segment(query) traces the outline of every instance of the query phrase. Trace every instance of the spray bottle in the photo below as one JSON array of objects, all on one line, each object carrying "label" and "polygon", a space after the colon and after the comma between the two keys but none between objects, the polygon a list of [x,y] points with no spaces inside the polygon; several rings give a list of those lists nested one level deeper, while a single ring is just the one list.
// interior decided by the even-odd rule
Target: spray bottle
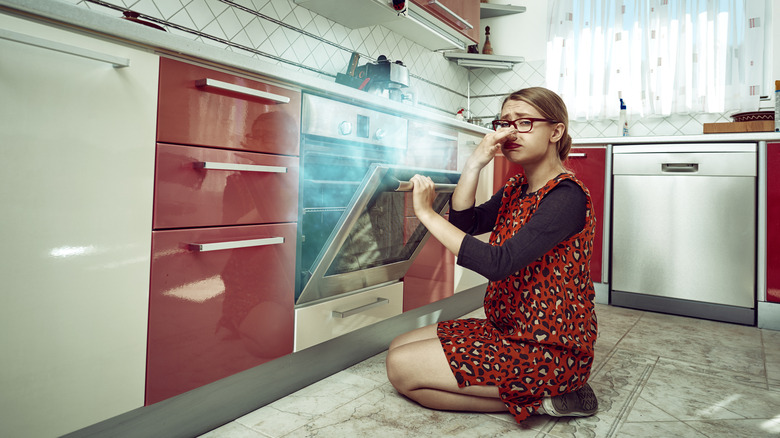
[{"label": "spray bottle", "polygon": [[620,102],[619,125],[619,136],[628,136],[629,132],[627,116],[627,109],[625,104],[622,98],[620,98]]},{"label": "spray bottle", "polygon": [[775,80],[775,103],[774,124],[775,132],[780,132],[780,80]]}]

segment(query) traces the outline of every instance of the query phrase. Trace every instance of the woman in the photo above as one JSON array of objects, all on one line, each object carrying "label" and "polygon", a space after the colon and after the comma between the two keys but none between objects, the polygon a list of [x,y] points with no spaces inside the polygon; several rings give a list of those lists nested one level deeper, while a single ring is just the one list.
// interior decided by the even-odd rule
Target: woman
[{"label": "woman", "polygon": [[[593,307],[594,291],[589,272],[595,220],[589,192],[563,165],[571,147],[566,106],[557,94],[538,86],[517,91],[504,99],[500,120],[494,121],[495,132],[487,134],[467,161],[451,200],[450,223],[431,208],[435,195],[431,178],[414,176],[413,204],[417,217],[442,244],[459,257],[457,263],[490,279],[484,301],[486,319],[449,320],[415,330],[393,339],[387,357],[388,378],[399,392],[426,407],[444,410],[487,412],[510,411],[518,422],[535,413],[557,416],[589,416],[597,411],[597,400],[587,382],[591,369],[597,326]],[[499,149],[507,159],[522,166],[523,172],[513,177],[487,203],[474,207],[479,171],[489,164]],[[489,245],[471,236],[492,230]]]}]

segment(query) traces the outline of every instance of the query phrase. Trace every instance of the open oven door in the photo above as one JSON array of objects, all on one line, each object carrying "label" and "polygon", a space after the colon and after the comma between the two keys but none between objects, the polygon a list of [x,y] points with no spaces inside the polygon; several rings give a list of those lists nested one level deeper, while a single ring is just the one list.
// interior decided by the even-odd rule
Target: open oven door
[{"label": "open oven door", "polygon": [[432,208],[439,214],[444,214],[460,175],[456,172],[426,169],[420,169],[384,164],[372,164],[320,253],[305,275],[302,288],[296,299],[297,305],[306,304],[400,279],[404,276],[429,235],[428,230],[413,217],[410,178],[416,174],[430,176],[436,185],[437,194]]}]

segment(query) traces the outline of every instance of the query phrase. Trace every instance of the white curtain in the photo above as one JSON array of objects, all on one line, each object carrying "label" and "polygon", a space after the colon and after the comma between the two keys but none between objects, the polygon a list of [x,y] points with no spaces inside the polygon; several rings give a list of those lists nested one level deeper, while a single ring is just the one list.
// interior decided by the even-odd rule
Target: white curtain
[{"label": "white curtain", "polygon": [[620,110],[619,99],[624,98],[629,114],[637,116],[666,115],[684,113],[720,113],[736,110],[757,110],[763,89],[765,21],[769,7],[767,0],[551,0],[547,56],[547,86],[560,94],[566,102],[572,120],[616,119]]}]

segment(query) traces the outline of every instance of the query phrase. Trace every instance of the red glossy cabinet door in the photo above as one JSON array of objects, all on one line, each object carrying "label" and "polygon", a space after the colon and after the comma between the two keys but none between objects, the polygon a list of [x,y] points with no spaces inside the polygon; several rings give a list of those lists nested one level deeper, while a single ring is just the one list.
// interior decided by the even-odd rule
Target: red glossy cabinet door
[{"label": "red glossy cabinet door", "polygon": [[769,143],[767,147],[767,238],[766,246],[767,252],[767,301],[780,303],[780,143]]},{"label": "red glossy cabinet door", "polygon": [[[470,39],[475,43],[479,43],[480,39],[480,10],[479,1],[475,0],[439,0],[435,1],[427,0],[411,0],[418,6]],[[469,28],[462,21],[467,22],[473,27]]]},{"label": "red glossy cabinet door", "polygon": [[298,92],[166,58],[161,58],[158,110],[158,142],[247,150],[286,155],[299,155],[299,143],[301,98]]},{"label": "red glossy cabinet door", "polygon": [[158,144],[155,186],[155,203],[153,225],[154,229],[280,222],[295,222],[297,217],[298,171],[299,158],[295,157],[166,144]]},{"label": "red glossy cabinet door", "polygon": [[[435,238],[431,236],[426,242],[404,277],[403,311],[411,310],[453,295],[454,289],[455,256]],[[409,128],[406,164],[411,167],[450,170],[457,170],[457,131],[430,124],[410,121]],[[405,228],[408,236],[415,230],[420,221],[414,216],[411,194],[407,194],[405,203],[406,213]]]},{"label": "red glossy cabinet door", "polygon": [[[577,177],[589,190],[595,211],[597,221],[591,263],[591,277],[593,282],[601,282],[607,279],[602,279],[603,229],[604,225],[603,221],[606,162],[606,146],[595,146],[593,147],[573,147],[568,158],[564,164],[568,169],[574,172]],[[509,161],[502,155],[497,155],[494,160],[494,191],[498,190],[504,186],[509,177],[522,172],[522,167]]]},{"label": "red glossy cabinet door", "polygon": [[[152,404],[293,352],[294,312],[294,269],[296,224],[266,225],[153,231],[146,403]],[[194,244],[205,245],[199,250],[195,249]]]},{"label": "red glossy cabinet door", "polygon": [[591,263],[591,277],[593,282],[601,282],[607,279],[602,279],[603,232],[604,226],[604,220],[603,216],[604,208],[605,179],[606,165],[606,146],[594,146],[592,147],[576,147],[572,149],[564,165],[573,172],[576,176],[586,187],[590,193],[596,217],[596,226]]}]

